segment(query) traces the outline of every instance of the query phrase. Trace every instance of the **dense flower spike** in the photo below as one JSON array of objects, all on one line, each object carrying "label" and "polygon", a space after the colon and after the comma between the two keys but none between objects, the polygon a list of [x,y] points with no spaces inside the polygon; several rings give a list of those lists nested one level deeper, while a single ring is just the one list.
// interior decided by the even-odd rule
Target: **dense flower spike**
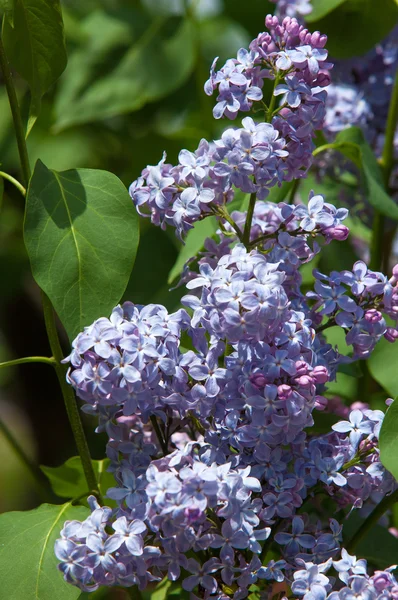
[{"label": "dense flower spike", "polygon": [[[303,286],[302,267],[313,260],[327,244],[345,240],[350,232],[344,224],[348,211],[328,203],[322,195],[311,192],[305,204],[264,202],[270,187],[302,177],[312,160],[314,130],[322,126],[329,79],[325,35],[310,33],[293,18],[266,17],[268,30],[216,72],[214,61],[205,92],[219,92],[214,117],[234,117],[262,99],[264,78],[275,80],[266,123],[257,123],[247,115],[240,127],[228,128],[216,142],[201,141],[196,152],[181,150],[177,167],[167,164],[165,155],[157,166],[147,167],[129,190],[138,211],[163,227],[171,223],[182,238],[196,221],[214,213],[220,220],[220,231],[204,243],[204,250],[186,264],[181,280],[189,292],[181,299],[185,308],[171,313],[159,304],[141,306],[126,302],[84,329],[72,343],[67,379],[84,403],[83,410],[98,417],[98,431],[108,435],[107,454],[116,483],[106,494],[116,507],[102,507],[90,496],[91,515],[83,522],[66,522],[54,548],[65,580],[88,592],[103,586],[138,586],[141,590],[165,577],[180,582],[183,589],[204,600],[244,600],[256,585],[261,597],[271,598],[281,594],[303,600],[395,599],[398,585],[390,569],[368,575],[366,561],[352,556],[342,547],[342,521],[354,507],[366,516],[376,503],[396,489],[396,482],[379,461],[378,440],[384,413],[359,402],[348,408],[338,399],[328,399],[328,383],[334,380],[340,367],[356,358],[367,358],[383,336],[392,343],[398,336],[398,265],[390,279],[358,260],[351,269],[324,275],[316,270],[313,290]],[[336,325],[344,329],[354,356],[343,356],[328,343],[324,331]],[[329,410],[342,418],[322,435],[313,430],[315,411]],[[252,195],[250,211],[225,212],[237,189]],[[312,509],[320,496],[336,508],[336,519],[316,518]],[[307,1],[280,1],[279,12],[308,11]],[[367,118],[368,104],[358,102],[354,117],[359,123]],[[345,101],[349,106],[356,90],[346,89]],[[327,574],[333,568],[338,582]]]},{"label": "dense flower spike", "polygon": [[[266,110],[267,123],[256,123],[250,116],[243,119],[241,128],[226,129],[220,140],[210,144],[202,139],[196,151],[182,150],[179,155],[179,164],[174,167],[166,162],[166,156],[155,166],[148,166],[130,187],[130,193],[139,213],[144,216],[150,216],[152,222],[163,227],[169,224],[175,227],[177,235],[182,238],[195,222],[213,213],[223,218],[221,209],[234,198],[235,190],[253,194],[260,200],[266,198],[270,187],[304,176],[313,160],[312,156],[314,131],[321,128],[325,113],[326,92],[322,90],[330,81],[328,71],[332,65],[327,62],[326,37],[318,32],[311,34],[294,19],[287,18],[282,21],[268,15],[265,21],[270,33],[261,33],[251,44],[249,50],[240,48],[237,59],[230,59],[217,73],[213,62],[210,77],[205,86],[206,93],[211,95],[216,88],[219,93],[214,112],[215,119],[224,116],[234,119],[240,111],[250,112],[254,102],[263,101],[262,89],[264,78],[273,79],[275,84],[269,106]],[[279,108],[273,109],[276,99],[280,100]]]}]

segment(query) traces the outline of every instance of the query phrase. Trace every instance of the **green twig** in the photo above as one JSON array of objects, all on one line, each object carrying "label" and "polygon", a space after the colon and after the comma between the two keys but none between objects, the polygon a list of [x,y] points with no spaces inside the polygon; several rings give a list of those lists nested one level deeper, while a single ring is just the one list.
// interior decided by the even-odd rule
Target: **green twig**
[{"label": "green twig", "polygon": [[[387,192],[389,191],[389,182],[394,163],[394,137],[398,121],[398,71],[396,72],[392,95],[390,101],[386,127],[386,133],[382,155],[380,163],[383,171],[384,186]],[[374,217],[372,231],[373,231],[371,244],[370,261],[370,268],[374,270],[379,270],[383,263],[383,258],[385,235],[384,236],[385,218],[383,215],[376,211]]]},{"label": "green twig", "polygon": [[168,448],[166,442],[165,442],[155,415],[151,415],[150,419],[153,426],[164,456],[168,455]]},{"label": "green twig", "polygon": [[289,204],[292,204],[294,201],[296,194],[298,191],[300,184],[302,180],[300,179],[295,179],[289,194],[289,201],[288,199]]},{"label": "green twig", "polygon": [[256,194],[257,193],[253,192],[250,197],[249,205],[246,218],[243,235],[242,240],[248,250],[250,250],[250,240],[252,221],[255,207],[256,199]]},{"label": "green twig", "polygon": [[12,183],[20,192],[25,198],[26,194],[26,189],[22,186],[23,185],[19,182],[13,177],[7,173],[0,171],[0,177]]},{"label": "green twig", "polygon": [[225,207],[221,206],[212,206],[211,208],[214,214],[221,217],[222,218],[229,223],[236,233],[240,241],[242,241],[243,237],[242,231],[240,229],[236,223],[235,223]]},{"label": "green twig", "polygon": [[0,369],[2,368],[15,366],[20,364],[37,363],[44,363],[53,366],[57,365],[55,360],[52,356],[51,358],[39,356],[33,356],[31,357],[26,357],[12,360],[0,363]]},{"label": "green twig", "polygon": [[55,360],[55,368],[63,396],[65,405],[77,448],[82,464],[84,472],[89,489],[93,490],[101,503],[102,501],[92,464],[89,450],[76,401],[75,395],[71,386],[67,383],[66,379],[67,367],[61,363],[63,357],[63,353],[60,344],[56,327],[55,316],[52,304],[46,294],[41,291],[45,323],[50,346]]},{"label": "green twig", "polygon": [[22,173],[25,186],[27,186],[31,174],[28,155],[25,138],[25,134],[20,111],[10,67],[8,61],[1,38],[0,39],[0,67],[3,75],[13,119]]},{"label": "green twig", "polygon": [[360,542],[379,520],[398,500],[398,490],[397,490],[388,496],[384,497],[382,501],[376,506],[372,513],[368,516],[354,535],[345,547],[346,547],[347,552],[352,553]]},{"label": "green twig", "polygon": [[[57,332],[53,307],[47,295],[42,291],[42,299],[45,323],[51,349],[55,362],[55,368],[62,392],[66,409],[76,444],[82,463],[83,469],[89,489],[95,490],[99,501],[102,501],[92,464],[90,454],[73,390],[66,382],[66,376],[67,368],[61,362],[63,355]],[[20,159],[22,173],[25,186],[29,183],[31,173],[23,125],[19,106],[7,57],[0,38],[0,66],[2,70],[10,104]]]},{"label": "green twig", "polygon": [[35,483],[40,494],[44,500],[49,500],[49,495],[48,483],[44,474],[40,469],[38,465],[33,462],[28,456],[14,435],[3,420],[0,419],[0,431],[3,435],[17,456],[30,473]]}]

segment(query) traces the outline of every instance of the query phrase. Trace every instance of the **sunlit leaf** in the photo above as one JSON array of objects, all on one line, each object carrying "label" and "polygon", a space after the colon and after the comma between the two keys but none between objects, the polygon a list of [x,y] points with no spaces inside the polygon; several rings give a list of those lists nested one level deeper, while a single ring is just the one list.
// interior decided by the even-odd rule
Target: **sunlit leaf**
[{"label": "sunlit leaf", "polygon": [[197,255],[199,251],[203,249],[205,239],[212,236],[218,228],[218,223],[214,217],[209,217],[201,221],[197,222],[192,230],[188,232],[185,242],[185,244],[182,248],[174,265],[169,274],[168,279],[169,283],[173,282],[181,273],[186,262]]},{"label": "sunlit leaf", "polygon": [[[190,20],[183,20],[172,37],[166,38],[161,35],[165,22],[165,17],[158,17],[142,36],[124,55],[112,71],[92,80],[85,66],[86,54],[84,49],[78,51],[77,55],[73,57],[60,87],[56,109],[57,115],[56,126],[58,130],[75,124],[95,121],[137,110],[149,102],[162,98],[181,86],[192,72],[195,62],[195,30]],[[94,47],[94,56],[87,59],[99,61]]]},{"label": "sunlit leaf", "polygon": [[13,25],[6,18],[3,29],[3,40],[7,55],[12,65],[28,83],[31,91],[31,105],[27,133],[31,129],[40,111],[41,99],[44,94],[58,78],[66,67],[67,62],[61,9],[59,0],[14,0]]},{"label": "sunlit leaf", "polygon": [[0,515],[0,568],[1,596],[9,600],[20,600],[24,599],[35,600],[76,600],[80,594],[80,590],[64,581],[61,573],[57,568],[57,559],[54,553],[54,544],[66,520],[84,520],[88,515],[90,510],[81,506],[73,506],[69,503],[62,505],[54,505],[44,504],[34,510],[21,512],[10,512]]},{"label": "sunlit leaf", "polygon": [[[41,466],[41,469],[48,478],[55,494],[62,498],[75,498],[80,497],[90,490],[87,489],[87,482],[84,473],[80,457],[75,456],[70,458],[63,464],[58,467]],[[105,496],[107,489],[115,485],[115,480],[113,475],[107,471],[110,462],[108,458],[101,460],[92,460],[93,469],[97,480],[100,493]]]},{"label": "sunlit leaf", "polygon": [[28,189],[24,230],[25,242],[31,263],[33,275],[39,285],[49,297],[71,340],[87,325],[100,316],[107,316],[119,301],[127,285],[137,250],[139,235],[138,217],[126,189],[116,176],[105,171],[86,169],[57,172],[49,169],[38,160]]}]

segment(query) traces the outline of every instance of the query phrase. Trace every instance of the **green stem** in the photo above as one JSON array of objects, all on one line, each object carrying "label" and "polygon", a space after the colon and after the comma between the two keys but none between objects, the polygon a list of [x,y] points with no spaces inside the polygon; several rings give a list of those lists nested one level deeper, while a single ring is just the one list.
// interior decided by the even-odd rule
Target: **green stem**
[{"label": "green stem", "polygon": [[247,213],[242,240],[248,250],[250,250],[250,239],[252,222],[254,211],[256,200],[256,194],[257,193],[253,192],[250,197],[249,205]]},{"label": "green stem", "polygon": [[22,173],[25,186],[27,187],[31,174],[28,155],[23,124],[17,97],[10,68],[1,38],[0,39],[0,67],[3,75],[13,119]]},{"label": "green stem", "polygon": [[3,435],[17,456],[31,474],[41,496],[46,500],[48,500],[49,492],[47,484],[47,480],[44,474],[40,469],[28,456],[11,431],[5,423],[5,422],[0,419],[0,431]]},{"label": "green stem", "polygon": [[346,547],[347,552],[352,553],[360,542],[379,520],[398,500],[398,490],[386,497],[378,504],[370,515],[364,521],[359,529],[345,547]]},{"label": "green stem", "polygon": [[384,215],[380,214],[379,212],[375,211],[373,222],[372,233],[371,245],[370,250],[370,261],[369,265],[370,269],[378,271],[381,267],[383,259],[383,251],[384,233],[385,219]]},{"label": "green stem", "polygon": [[384,174],[384,179],[386,190],[388,187],[391,173],[394,163],[394,138],[398,120],[398,71],[397,69],[392,94],[390,101],[386,129],[386,135],[381,159],[381,163]]},{"label": "green stem", "polygon": [[[66,380],[67,367],[61,363],[63,355],[56,328],[53,306],[46,294],[42,291],[42,299],[45,323],[51,349],[55,362],[55,368],[62,392],[66,409],[87,482],[89,488],[95,492],[100,502],[102,501],[92,464],[90,454],[73,390]],[[13,119],[22,172],[25,185],[29,183],[31,173],[26,143],[20,110],[14,86],[10,69],[3,45],[0,38],[0,66],[3,73]]]},{"label": "green stem", "polygon": [[232,218],[225,207],[221,206],[213,206],[212,208],[211,206],[213,213],[221,217],[231,225],[231,226],[235,231],[240,241],[242,241],[243,237],[243,235],[240,229],[237,225],[233,220]]},{"label": "green stem", "polygon": [[0,369],[2,368],[15,366],[20,364],[35,363],[43,363],[55,366],[56,364],[55,360],[51,356],[51,358],[39,356],[34,356],[30,357],[26,357],[12,360],[0,363]]},{"label": "green stem", "polygon": [[289,194],[289,201],[288,199],[289,204],[292,204],[294,201],[294,199],[299,188],[300,184],[302,180],[300,179],[295,179]]},{"label": "green stem", "polygon": [[280,75],[276,75],[274,82],[274,86],[272,92],[270,103],[268,107],[266,118],[266,121],[270,123],[272,119],[275,107],[276,101],[276,97],[274,94],[275,89],[278,84],[280,79]]},{"label": "green stem", "polygon": [[[389,191],[389,182],[394,163],[394,137],[398,121],[398,71],[396,72],[392,95],[390,101],[386,127],[386,132],[382,156],[380,161],[383,172],[384,185],[386,190]],[[373,225],[373,232],[371,244],[371,249],[370,268],[374,270],[379,270],[383,263],[383,258],[385,235],[384,236],[385,221],[385,217],[376,211],[374,218]]]},{"label": "green stem", "polygon": [[102,504],[102,499],[98,488],[98,484],[94,472],[88,446],[76,401],[75,395],[71,386],[67,383],[66,379],[67,367],[60,362],[63,358],[63,353],[60,344],[56,327],[55,316],[52,304],[45,293],[41,291],[45,323],[51,350],[55,360],[55,368],[63,396],[65,405],[77,448],[82,464],[85,476],[89,489],[93,491]]},{"label": "green stem", "polygon": [[159,424],[155,415],[151,415],[150,419],[153,426],[164,456],[168,455],[168,448],[166,442],[165,442],[159,426]]},{"label": "green stem", "polygon": [[26,195],[26,189],[22,186],[23,185],[19,182],[13,177],[7,173],[0,171],[0,177],[7,180],[13,184],[20,192],[25,198]]}]

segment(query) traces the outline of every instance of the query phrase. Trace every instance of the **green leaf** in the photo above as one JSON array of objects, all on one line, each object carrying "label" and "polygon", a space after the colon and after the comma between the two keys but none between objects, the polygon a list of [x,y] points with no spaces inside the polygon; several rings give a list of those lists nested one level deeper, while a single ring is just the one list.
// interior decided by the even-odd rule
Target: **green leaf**
[{"label": "green leaf", "polygon": [[238,22],[223,16],[205,20],[199,24],[200,44],[201,52],[208,65],[211,64],[215,56],[219,56],[218,64],[223,65],[227,59],[236,54],[236,49],[249,46],[250,41],[250,37],[247,31]]},{"label": "green leaf", "polygon": [[398,344],[392,344],[383,338],[378,343],[372,353],[367,362],[371,375],[384,389],[392,397],[398,396],[398,381],[397,374],[393,366],[394,365],[398,364]]},{"label": "green leaf", "polygon": [[86,169],[57,172],[49,169],[38,160],[28,189],[24,230],[25,243],[31,263],[32,273],[38,284],[49,297],[71,340],[96,318],[109,315],[112,309],[119,301],[127,285],[137,250],[139,235],[138,218],[128,193],[121,181],[114,175],[105,171]]},{"label": "green leaf", "polygon": [[196,223],[193,229],[188,232],[185,242],[185,244],[181,249],[176,261],[169,274],[168,279],[168,283],[173,282],[181,273],[186,262],[191,258],[195,257],[203,248],[205,239],[212,236],[218,228],[218,223],[214,217],[209,217]]},{"label": "green leaf", "polygon": [[7,55],[12,65],[28,83],[31,91],[31,105],[27,133],[28,134],[39,114],[42,96],[59,77],[66,67],[67,61],[61,9],[59,0],[14,0],[13,27],[8,19],[4,21],[3,34],[3,40]]},{"label": "green leaf", "polygon": [[289,182],[283,182],[281,186],[276,185],[271,189],[269,194],[266,200],[277,204],[284,201],[290,192],[294,184],[294,180]]},{"label": "green leaf", "polygon": [[[144,600],[164,600],[169,597],[170,588],[175,585],[175,584],[166,577],[158,583],[154,589],[146,591],[142,593]],[[180,591],[182,591],[180,587]]]},{"label": "green leaf", "polygon": [[[48,478],[55,494],[63,498],[76,498],[82,496],[87,491],[87,484],[81,462],[80,458],[76,456],[70,458],[62,465],[58,467],[53,467],[41,466],[41,469]],[[104,497],[109,487],[115,486],[115,480],[113,474],[106,471],[110,463],[109,459],[102,460],[91,460],[101,496],[102,494]]]},{"label": "green leaf", "polygon": [[4,14],[6,19],[8,20],[11,25],[12,26],[13,26],[14,16],[13,17],[14,9],[14,0],[0,0],[0,15]]},{"label": "green leaf", "polygon": [[[398,15],[398,4],[396,0],[379,0],[375,11],[375,0],[345,0],[322,18],[315,20],[312,14],[307,18],[311,25],[311,30],[318,30],[328,35],[327,47],[330,55],[336,58],[358,57],[368,51],[377,43],[384,39],[397,23]],[[322,12],[324,5],[328,5],[331,0],[318,0],[314,4],[319,5]]]},{"label": "green leaf", "polygon": [[366,141],[361,130],[355,126],[342,131],[337,135],[334,143],[326,145],[316,150],[316,154],[321,150],[334,149],[342,153],[355,163],[358,167],[362,169],[368,191],[367,198],[370,204],[380,213],[393,219],[398,220],[398,206],[386,192],[384,188],[382,173],[372,150]]},{"label": "green leaf", "polygon": [[4,181],[2,177],[0,177],[0,215],[1,213],[2,206],[3,202],[4,188]]},{"label": "green leaf", "polygon": [[54,544],[58,536],[65,520],[83,520],[89,515],[89,510],[84,507],[73,506],[68,503],[60,506],[44,504],[34,510],[23,512],[10,512],[0,515],[0,569],[1,595],[8,600],[20,600],[24,599],[35,600],[76,600],[80,594],[80,590],[64,581],[61,573],[57,568],[57,559],[54,553]]},{"label": "green leaf", "polygon": [[[80,123],[92,122],[137,110],[149,102],[161,99],[180,87],[187,79],[194,68],[196,56],[195,49],[195,30],[190,20],[184,20],[172,37],[165,39],[161,34],[165,24],[165,19],[161,17],[153,21],[151,25],[138,41],[124,55],[112,72],[91,77],[91,71],[87,72],[86,60],[96,63],[99,59],[96,47],[92,40],[87,49],[81,49],[72,57],[57,98],[56,109],[57,118],[55,126],[58,130]],[[92,36],[97,37],[99,32],[94,31]],[[82,68],[84,72],[81,77]]]},{"label": "green leaf", "polygon": [[[371,530],[358,544],[355,549],[355,553],[359,558],[364,558],[374,566],[381,569],[384,569],[398,562],[398,539],[391,534],[386,528],[376,524]],[[350,540],[363,522],[363,519],[354,511],[344,525],[343,531],[344,541]]]},{"label": "green leaf", "polygon": [[381,427],[379,439],[380,459],[384,466],[394,475],[395,479],[398,479],[398,401],[396,399],[389,407],[384,418],[383,423]]},{"label": "green leaf", "polygon": [[312,10],[305,18],[306,22],[310,23],[324,17],[329,13],[336,9],[336,8],[348,0],[312,0],[311,4],[312,6]]}]

